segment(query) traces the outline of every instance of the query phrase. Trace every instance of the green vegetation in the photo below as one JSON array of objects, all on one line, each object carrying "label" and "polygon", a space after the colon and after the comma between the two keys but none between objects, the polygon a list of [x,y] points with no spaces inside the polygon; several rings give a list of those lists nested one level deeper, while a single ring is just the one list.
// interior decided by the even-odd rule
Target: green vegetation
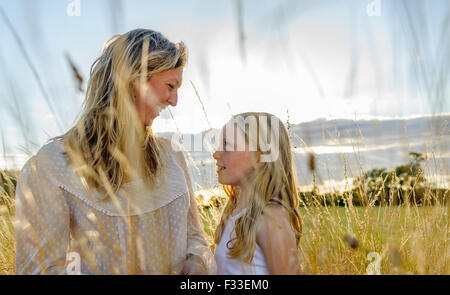
[{"label": "green vegetation", "polygon": [[[355,179],[353,190],[341,193],[335,192],[321,194],[316,190],[300,193],[301,206],[300,210],[303,224],[303,235],[299,252],[304,274],[366,274],[369,263],[368,254],[374,251],[380,255],[380,274],[450,274],[450,256],[449,189],[435,188],[428,184],[421,169],[421,164],[424,160],[420,154],[411,153],[412,160],[408,164],[399,166],[392,171],[384,169],[374,169]],[[221,209],[225,201],[224,197],[212,192],[207,193],[203,191],[196,196],[205,230],[213,246],[213,233],[221,213]]]},{"label": "green vegetation", "polygon": [[[412,158],[410,163],[396,167],[392,172],[385,169],[374,169],[365,173],[361,177],[354,180],[354,187],[350,192],[318,194],[316,190],[300,193],[301,206],[300,210],[303,223],[303,235],[299,252],[304,274],[366,274],[366,269],[370,262],[367,258],[369,253],[374,252],[380,254],[380,273],[385,274],[450,274],[449,219],[448,189],[429,188],[420,165],[424,158],[419,154],[411,154]],[[14,211],[13,200],[17,178],[17,172],[1,171],[0,200],[0,274],[14,274],[14,233],[13,222]],[[225,200],[224,196],[218,194],[217,190],[211,189],[196,193],[200,215],[213,252],[214,250],[213,233],[219,219]]]},{"label": "green vegetation", "polygon": [[413,204],[418,206],[444,204],[448,202],[449,194],[449,189],[437,188],[427,182],[420,164],[424,161],[424,157],[418,153],[410,152],[412,159],[409,163],[397,167],[391,171],[386,171],[386,168],[378,169],[373,169],[354,179],[353,182],[353,190],[344,192],[337,192],[319,193],[317,189],[307,192],[301,192],[300,195],[302,206],[345,206],[349,205],[358,206],[372,206],[409,205]]}]

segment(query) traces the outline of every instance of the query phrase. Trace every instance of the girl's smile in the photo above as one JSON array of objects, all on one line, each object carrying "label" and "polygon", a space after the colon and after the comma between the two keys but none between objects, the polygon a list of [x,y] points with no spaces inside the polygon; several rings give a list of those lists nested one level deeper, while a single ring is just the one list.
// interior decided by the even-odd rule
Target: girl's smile
[{"label": "girl's smile", "polygon": [[[241,130],[237,128],[234,122],[229,122],[223,129],[223,140],[221,148],[212,155],[216,161],[216,169],[218,176],[218,180],[221,184],[238,186],[251,175],[255,168],[256,162],[256,152],[251,152],[247,143],[245,145],[245,149],[239,149],[236,143],[239,142],[244,143],[245,141],[245,136]],[[226,130],[233,130],[233,127],[235,131],[234,134],[226,134]]]},{"label": "girl's smile", "polygon": [[221,172],[227,168],[218,164],[216,164],[217,168],[217,172]]}]

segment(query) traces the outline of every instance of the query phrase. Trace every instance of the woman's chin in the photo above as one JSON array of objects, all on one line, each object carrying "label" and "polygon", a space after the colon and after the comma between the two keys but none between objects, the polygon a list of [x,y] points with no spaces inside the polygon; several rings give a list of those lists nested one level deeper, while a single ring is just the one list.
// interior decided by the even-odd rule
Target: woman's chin
[{"label": "woman's chin", "polygon": [[148,127],[146,126],[151,126],[154,120],[157,116],[150,116],[148,117],[147,117],[144,123],[145,126]]}]

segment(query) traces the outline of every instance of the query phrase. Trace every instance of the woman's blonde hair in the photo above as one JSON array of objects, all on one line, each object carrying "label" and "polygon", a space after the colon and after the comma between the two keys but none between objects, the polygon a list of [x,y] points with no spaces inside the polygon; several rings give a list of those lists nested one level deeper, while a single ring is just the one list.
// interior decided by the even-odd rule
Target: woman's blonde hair
[{"label": "woman's blonde hair", "polygon": [[186,63],[186,48],[183,42],[173,43],[160,33],[155,31],[144,29],[137,29],[121,35],[115,35],[106,43],[101,55],[96,60],[91,67],[86,96],[81,114],[75,126],[62,136],[69,160],[75,167],[85,185],[89,188],[103,188],[109,193],[116,193],[122,184],[132,179],[138,175],[142,177],[146,184],[153,185],[155,177],[163,168],[162,151],[159,140],[152,132],[150,127],[144,128],[138,117],[134,101],[133,84],[138,78],[143,84],[154,74],[180,67],[184,67]]},{"label": "woman's blonde hair", "polygon": [[[232,120],[245,135],[246,144],[255,146],[257,151],[263,153],[268,150],[266,146],[270,135],[272,142],[278,139],[278,145],[271,144],[271,148],[278,147],[277,157],[271,161],[266,162],[263,166],[256,169],[245,183],[248,187],[244,191],[250,195],[238,197],[249,201],[246,213],[235,221],[234,228],[236,237],[227,243],[229,257],[238,258],[245,262],[250,262],[253,257],[256,244],[257,221],[267,206],[273,204],[280,204],[289,214],[289,220],[295,235],[298,248],[302,229],[300,214],[298,210],[299,203],[296,185],[294,165],[289,134],[282,122],[276,116],[266,113],[247,112],[237,115]],[[223,188],[228,197],[220,222],[215,232],[215,244],[219,243],[226,223],[237,204],[237,187],[224,184]],[[249,124],[248,128],[242,128],[243,125],[236,121],[237,116]],[[251,132],[252,128],[256,128],[257,132]],[[249,120],[252,116],[256,120]],[[264,121],[268,124],[260,124]]]}]

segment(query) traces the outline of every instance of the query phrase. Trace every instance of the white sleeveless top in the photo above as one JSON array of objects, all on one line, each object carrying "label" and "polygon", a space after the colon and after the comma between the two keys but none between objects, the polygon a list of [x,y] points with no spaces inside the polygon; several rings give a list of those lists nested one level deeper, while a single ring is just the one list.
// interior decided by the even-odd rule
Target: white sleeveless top
[{"label": "white sleeveless top", "polygon": [[234,225],[236,220],[246,212],[246,208],[234,216],[230,216],[228,219],[222,234],[220,242],[216,245],[215,254],[215,259],[217,266],[217,275],[269,275],[269,273],[264,255],[261,248],[256,244],[254,255],[251,263],[245,263],[238,259],[228,257],[228,251],[227,244],[231,239],[235,237]]}]

